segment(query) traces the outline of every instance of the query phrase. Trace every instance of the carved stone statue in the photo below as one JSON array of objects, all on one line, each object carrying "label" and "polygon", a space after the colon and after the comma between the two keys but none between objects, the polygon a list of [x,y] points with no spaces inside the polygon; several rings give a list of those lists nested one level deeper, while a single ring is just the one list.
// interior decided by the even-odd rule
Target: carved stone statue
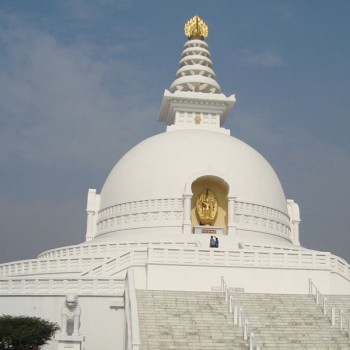
[{"label": "carved stone statue", "polygon": [[78,301],[78,295],[69,293],[66,296],[65,302],[61,309],[61,331],[63,335],[79,335],[80,322],[81,308]]}]

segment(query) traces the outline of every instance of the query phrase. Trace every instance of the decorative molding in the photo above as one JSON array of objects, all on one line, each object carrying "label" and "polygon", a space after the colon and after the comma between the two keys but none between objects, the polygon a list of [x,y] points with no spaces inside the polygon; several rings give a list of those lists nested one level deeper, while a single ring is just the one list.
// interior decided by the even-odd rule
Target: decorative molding
[{"label": "decorative molding", "polygon": [[183,198],[171,198],[169,199],[155,199],[123,203],[106,208],[100,211],[98,215],[97,229],[97,233],[100,234],[126,229],[148,227],[175,226],[181,226],[183,222]]},{"label": "decorative molding", "polygon": [[220,126],[219,121],[220,123],[220,119],[218,114],[198,112],[196,112],[179,111],[175,113],[175,124],[180,125],[194,125],[208,127],[212,127],[217,128]]},{"label": "decorative molding", "polygon": [[238,229],[262,232],[279,236],[290,239],[292,239],[291,235],[290,220],[288,215],[276,209],[269,207],[257,204],[246,202],[235,201],[234,206],[234,222],[237,228]]},{"label": "decorative molding", "polygon": [[[100,211],[98,215],[97,230],[98,234],[104,234],[110,232],[127,229],[152,227],[173,226],[183,226],[183,198],[171,198],[169,199],[156,199],[123,203],[106,208]],[[274,208],[252,203],[239,201],[234,200],[233,209],[233,220],[231,225],[234,225],[236,229],[255,231],[279,236],[291,240],[291,235],[290,220],[288,215]]]}]

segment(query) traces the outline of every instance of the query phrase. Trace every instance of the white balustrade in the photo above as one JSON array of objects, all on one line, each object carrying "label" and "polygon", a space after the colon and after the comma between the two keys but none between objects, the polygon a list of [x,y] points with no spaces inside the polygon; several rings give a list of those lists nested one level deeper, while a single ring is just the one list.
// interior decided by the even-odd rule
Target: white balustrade
[{"label": "white balustrade", "polygon": [[[140,242],[136,243],[125,243],[85,244],[54,249],[43,253],[39,255],[39,259],[51,259],[90,256],[110,257],[119,255],[135,249],[144,248],[159,248],[160,250],[151,252],[152,257],[162,262],[184,263],[182,256],[185,256],[188,262],[204,265],[220,265],[239,266],[246,265],[263,267],[278,266],[284,268],[295,268],[330,269],[332,272],[337,273],[350,281],[350,265],[344,260],[328,253],[317,252],[290,248],[252,245],[246,245],[244,249],[240,249],[236,251],[226,251],[202,250],[197,248],[199,244],[194,242],[168,242],[164,243],[160,242]],[[4,274],[4,270],[8,269],[4,264],[0,266],[0,275]],[[12,272],[17,270],[16,264],[21,262],[16,262],[11,265]],[[30,270],[33,265],[25,267],[30,271]],[[186,252],[179,251],[186,248]],[[38,260],[31,260],[34,262]]]},{"label": "white balustrade", "polygon": [[251,329],[249,322],[242,308],[237,305],[234,305],[234,299],[230,291],[229,287],[225,281],[223,275],[221,278],[221,292],[225,292],[225,299],[228,306],[230,312],[233,316],[234,325],[237,325],[243,329],[243,336],[244,340],[248,340],[249,344],[249,350],[260,350],[262,349],[256,342],[254,334]]},{"label": "white balustrade", "polygon": [[15,276],[36,274],[59,273],[69,272],[70,273],[79,273],[83,269],[94,264],[99,263],[103,263],[107,259],[102,257],[82,257],[78,258],[72,258],[44,259],[40,259],[26,260],[2,264],[0,266],[0,276]]},{"label": "white balustrade", "polygon": [[283,268],[293,268],[302,269],[306,268],[317,269],[330,269],[330,264],[329,253],[308,252],[300,251],[293,252],[285,251],[270,252],[264,251],[252,251],[242,250],[230,251],[207,249],[176,248],[172,249],[164,248],[157,248],[149,247],[149,257],[148,262],[152,263],[173,263],[184,264],[188,263],[196,265],[236,266],[247,266],[266,267],[277,266]]},{"label": "white balustrade", "polygon": [[39,254],[38,259],[44,259],[69,257],[90,256],[102,256],[104,257],[113,255],[117,255],[121,253],[129,251],[133,249],[152,247],[194,247],[198,246],[198,242],[128,242],[124,243],[93,243],[70,246],[49,250]]},{"label": "white balustrade", "polygon": [[[294,251],[286,250],[252,250],[242,249],[226,251],[225,250],[199,249],[195,247],[196,243],[185,245],[181,243],[174,243],[170,244],[141,242],[136,244],[131,243],[123,244],[109,244],[90,246],[88,251],[85,245],[63,248],[44,255],[39,259],[19,261],[0,265],[0,276],[8,276],[55,273],[79,273],[83,275],[113,275],[134,265],[142,266],[148,263],[204,265],[217,266],[246,266],[264,268],[276,266],[280,268],[327,270],[341,274],[350,280],[349,267],[345,261],[339,258],[332,256],[328,253],[314,252],[299,250]],[[115,254],[99,255],[105,250]],[[57,254],[67,257],[53,257]],[[95,251],[91,258],[87,255]],[[84,257],[79,254],[88,254]],[[80,247],[78,255],[77,247]],[[44,258],[49,255],[50,259]]]},{"label": "white balustrade", "polygon": [[64,295],[68,292],[73,292],[82,295],[123,295],[124,291],[124,279],[100,278],[27,278],[23,279],[5,278],[0,280],[0,295]]},{"label": "white balustrade", "polygon": [[343,259],[333,255],[331,257],[331,267],[332,271],[339,274],[344,277],[349,281],[350,281],[350,265]]},{"label": "white balustrade", "polygon": [[[332,326],[336,326],[336,309],[330,305],[329,301],[326,297],[322,295],[314,283],[309,278],[309,294],[313,296],[316,304],[320,306],[322,310],[324,315],[329,317]],[[343,310],[339,309],[339,328],[346,333],[350,341],[350,320],[343,314]]]},{"label": "white balustrade", "polygon": [[139,249],[137,250],[133,250],[123,254],[117,257],[112,258],[104,262],[93,267],[91,267],[82,272],[81,276],[112,276],[120,272],[124,271],[130,267],[137,266],[142,266],[146,265],[147,261],[147,249]]}]

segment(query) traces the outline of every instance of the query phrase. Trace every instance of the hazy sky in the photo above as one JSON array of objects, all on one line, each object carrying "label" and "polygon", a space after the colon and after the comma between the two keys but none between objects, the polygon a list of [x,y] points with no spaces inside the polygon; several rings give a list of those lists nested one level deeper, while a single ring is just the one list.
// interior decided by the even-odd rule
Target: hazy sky
[{"label": "hazy sky", "polygon": [[164,125],[157,121],[159,108],[164,89],[169,87],[174,79],[185,38],[183,34],[183,24],[196,13],[209,25],[208,42],[218,82],[226,95],[236,94],[237,102],[226,123],[232,134],[256,148],[274,167],[282,183],[287,197],[299,203],[301,211],[301,242],[306,247],[331,252],[350,261],[349,203],[350,199],[350,39],[350,1],[294,0],[189,1],[185,0],[169,1],[55,0],[0,0],[0,262],[36,257],[43,250],[84,241],[86,220],[85,208],[88,188],[96,188],[99,192],[110,170],[125,152],[140,141],[164,130]]}]

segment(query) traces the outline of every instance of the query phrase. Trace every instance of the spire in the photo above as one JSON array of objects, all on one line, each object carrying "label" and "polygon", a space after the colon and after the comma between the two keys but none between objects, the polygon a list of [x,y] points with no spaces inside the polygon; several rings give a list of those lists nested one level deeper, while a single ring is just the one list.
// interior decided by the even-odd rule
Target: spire
[{"label": "spire", "polygon": [[170,88],[170,92],[181,91],[204,92],[209,93],[220,93],[221,91],[219,84],[215,81],[215,74],[212,68],[212,63],[207,43],[203,41],[208,35],[208,28],[204,21],[197,16],[193,16],[184,26],[184,34],[188,37],[189,41],[185,43],[179,64],[179,68],[176,74],[176,78]]},{"label": "spire", "polygon": [[197,16],[193,16],[185,25],[184,30],[185,34],[189,40],[184,45],[176,77],[170,87],[170,91],[166,90],[163,99],[159,119],[165,122],[169,126],[174,124],[175,129],[182,128],[204,128],[229,133],[229,130],[220,128],[230,110],[235,102],[235,96],[226,97],[221,91],[219,84],[217,83],[215,74],[212,68],[212,63],[210,54],[207,43],[203,40],[208,36],[208,28],[204,21]]},{"label": "spire", "polygon": [[217,94],[221,92],[221,89],[216,80],[215,74],[212,68],[212,63],[210,54],[207,43],[199,39],[191,39],[185,43],[179,64],[180,67],[176,73],[176,78],[171,85],[170,90],[171,92],[180,91],[184,91],[201,92]]}]

